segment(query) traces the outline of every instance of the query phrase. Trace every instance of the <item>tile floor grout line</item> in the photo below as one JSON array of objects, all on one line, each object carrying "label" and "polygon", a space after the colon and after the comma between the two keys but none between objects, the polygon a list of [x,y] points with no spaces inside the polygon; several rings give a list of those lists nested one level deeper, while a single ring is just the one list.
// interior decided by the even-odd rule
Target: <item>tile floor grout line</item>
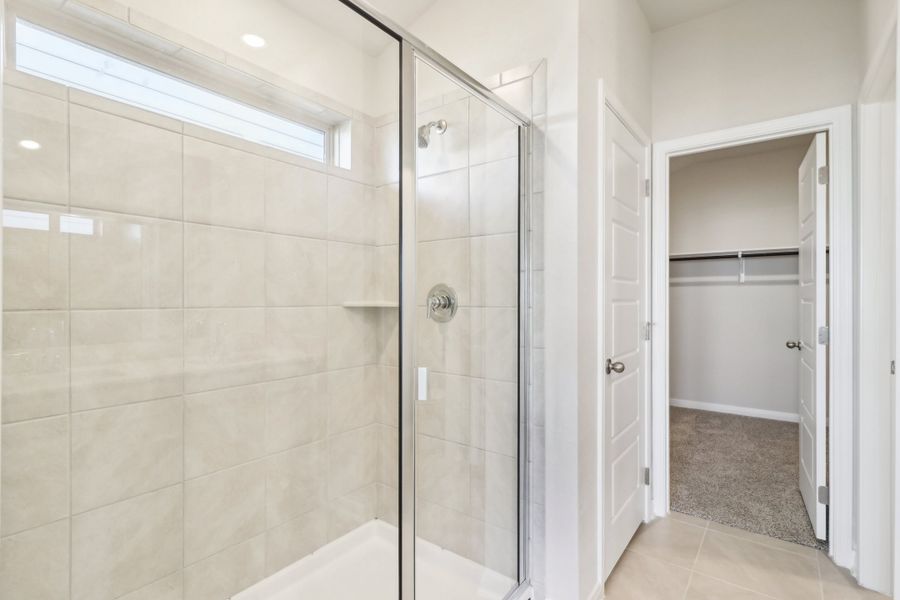
[{"label": "tile floor grout line", "polygon": [[687,600],[695,572],[695,567],[707,535],[709,528],[709,521],[707,520],[703,529],[700,542],[689,570],[689,576],[686,588],[682,597],[683,600]]},{"label": "tile floor grout line", "polygon": [[820,557],[817,553],[816,558],[816,567],[820,599],[824,600],[825,597],[824,592],[824,586],[822,578],[822,571],[821,566]]}]

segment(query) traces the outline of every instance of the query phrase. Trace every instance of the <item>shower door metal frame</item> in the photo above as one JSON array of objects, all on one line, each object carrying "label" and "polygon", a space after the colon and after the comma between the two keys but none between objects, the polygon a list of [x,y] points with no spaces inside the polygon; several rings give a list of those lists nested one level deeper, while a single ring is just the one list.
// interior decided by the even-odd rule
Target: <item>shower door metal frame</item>
[{"label": "shower door metal frame", "polygon": [[517,309],[518,325],[518,427],[517,584],[504,600],[524,600],[532,597],[529,554],[530,446],[528,442],[529,409],[531,394],[531,316],[530,247],[531,217],[530,212],[531,120],[486,87],[404,29],[360,0],[338,0],[399,41],[400,103],[400,227],[399,354],[400,358],[399,461],[400,486],[399,505],[400,538],[399,563],[400,600],[413,600],[415,596],[416,485],[415,480],[416,423],[415,406],[417,396],[416,341],[416,155],[417,150],[416,61],[424,62],[502,115],[518,128],[518,190],[519,208],[518,305]]}]

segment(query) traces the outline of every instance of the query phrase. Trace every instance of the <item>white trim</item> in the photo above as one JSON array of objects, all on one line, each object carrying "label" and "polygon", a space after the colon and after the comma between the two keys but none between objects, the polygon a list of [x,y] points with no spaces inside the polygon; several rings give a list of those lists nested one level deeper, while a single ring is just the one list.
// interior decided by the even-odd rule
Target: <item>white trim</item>
[{"label": "white trim", "polygon": [[765,419],[798,423],[800,414],[723,404],[683,399],[671,398],[669,402],[670,406],[720,413],[731,414]]},{"label": "white trim", "polygon": [[653,391],[653,464],[662,467],[653,469],[653,510],[658,517],[667,514],[669,505],[668,418],[669,387],[668,364],[669,329],[668,324],[668,249],[669,159],[677,156],[824,131],[829,132],[829,186],[831,258],[831,296],[829,320],[831,329],[829,400],[832,427],[829,451],[830,485],[829,552],[837,565],[850,568],[855,564],[854,534],[854,342],[855,338],[854,309],[854,219],[852,108],[848,105],[839,107],[666,141],[653,145],[653,310],[654,334],[652,379]]}]

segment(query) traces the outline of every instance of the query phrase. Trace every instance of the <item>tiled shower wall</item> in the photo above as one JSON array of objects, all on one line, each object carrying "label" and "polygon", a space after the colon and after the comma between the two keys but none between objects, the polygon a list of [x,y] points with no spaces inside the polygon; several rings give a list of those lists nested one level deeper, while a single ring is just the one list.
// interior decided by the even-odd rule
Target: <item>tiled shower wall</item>
[{"label": "tiled shower wall", "polygon": [[[4,91],[4,275],[2,483],[2,543],[0,547],[0,597],[85,600],[222,599],[377,516],[380,482],[390,483],[396,463],[378,459],[387,432],[381,423],[390,373],[384,365],[396,363],[391,327],[382,327],[382,310],[342,306],[385,294],[381,257],[387,261],[395,202],[371,185],[372,164],[342,171],[10,71]],[[355,143],[372,145],[372,128],[358,122]],[[41,140],[39,152],[19,148],[20,139]]]},{"label": "tiled shower wall", "polygon": [[[432,131],[430,147],[418,150],[417,215],[417,353],[418,365],[430,368],[428,400],[417,402],[417,535],[513,578],[517,572],[517,363],[518,143],[518,129],[478,100],[458,91],[429,99],[420,99],[418,125],[445,118],[449,129],[441,136]],[[544,64],[498,75],[494,91],[528,115],[543,123]],[[424,305],[430,287],[443,282],[456,289],[461,307],[453,320],[443,324],[426,319]],[[395,140],[396,122],[387,122],[376,130],[376,155],[395,156],[396,148],[380,139]],[[386,442],[384,457],[396,446],[396,420],[393,412],[381,421]],[[540,252],[541,193],[533,197],[533,253]],[[396,480],[379,479],[386,498],[396,498]],[[534,322],[533,346],[543,343],[539,317]],[[530,511],[538,527],[543,525],[542,502]],[[532,167],[534,187],[541,186],[540,159]],[[542,277],[535,273],[533,292],[543,294]],[[542,447],[542,419],[532,435]],[[541,368],[540,350],[532,349],[534,367]],[[381,170],[389,176],[398,172],[394,166]],[[538,258],[531,267],[542,270],[542,261]],[[541,420],[543,410],[532,410],[533,415]],[[540,146],[540,132],[535,132],[535,143]],[[541,157],[538,146],[532,154]],[[381,181],[391,187],[389,178]]]}]

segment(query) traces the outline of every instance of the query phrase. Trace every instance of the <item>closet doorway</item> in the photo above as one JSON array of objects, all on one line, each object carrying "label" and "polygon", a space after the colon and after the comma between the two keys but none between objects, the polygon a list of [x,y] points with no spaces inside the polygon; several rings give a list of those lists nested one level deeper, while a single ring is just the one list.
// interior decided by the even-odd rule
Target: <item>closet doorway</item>
[{"label": "closet doorway", "polygon": [[651,372],[652,506],[656,516],[678,511],[749,532],[827,550],[837,565],[848,567],[852,564],[853,490],[852,438],[853,384],[853,244],[851,108],[842,107],[654,144],[652,220],[652,367]]},{"label": "closet doorway", "polygon": [[826,505],[819,501],[819,488],[826,488],[825,391],[826,340],[819,340],[819,327],[827,333],[826,284],[827,180],[818,178],[819,169],[826,167],[827,133],[806,134],[672,158],[670,165],[669,214],[670,423],[669,428],[671,510],[739,529],[811,547],[824,547],[826,536]]}]

